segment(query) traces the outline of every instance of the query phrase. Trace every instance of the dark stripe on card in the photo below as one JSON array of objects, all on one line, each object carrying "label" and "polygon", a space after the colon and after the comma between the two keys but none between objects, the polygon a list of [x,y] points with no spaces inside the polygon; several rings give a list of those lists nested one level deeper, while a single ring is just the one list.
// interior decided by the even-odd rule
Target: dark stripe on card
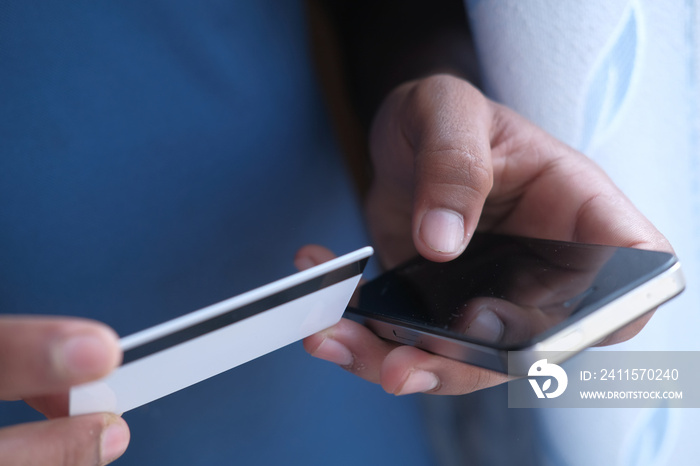
[{"label": "dark stripe on card", "polygon": [[361,274],[368,261],[367,257],[312,279],[240,307],[235,308],[201,322],[130,349],[124,352],[123,365],[127,364],[214,331],[279,306]]}]

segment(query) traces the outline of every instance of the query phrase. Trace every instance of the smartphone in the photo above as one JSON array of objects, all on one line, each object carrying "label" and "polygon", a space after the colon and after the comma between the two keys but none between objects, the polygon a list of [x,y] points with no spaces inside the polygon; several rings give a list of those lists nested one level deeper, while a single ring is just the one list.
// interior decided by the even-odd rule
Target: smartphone
[{"label": "smartphone", "polygon": [[358,303],[348,308],[346,315],[362,322],[382,338],[418,347],[427,351],[477,366],[508,373],[508,354],[517,351],[524,367],[545,351],[552,362],[559,363],[589,346],[614,343],[629,336],[633,323],[682,291],[685,285],[678,258],[669,253],[617,247],[478,233],[473,238],[463,254],[453,261],[438,264],[418,257],[360,286]]}]

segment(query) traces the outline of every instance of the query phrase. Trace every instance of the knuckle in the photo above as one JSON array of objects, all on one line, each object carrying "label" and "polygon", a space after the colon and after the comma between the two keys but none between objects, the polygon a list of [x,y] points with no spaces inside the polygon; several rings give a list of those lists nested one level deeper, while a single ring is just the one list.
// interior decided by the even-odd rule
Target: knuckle
[{"label": "knuckle", "polygon": [[493,178],[490,164],[474,150],[464,147],[459,148],[444,148],[431,151],[427,158],[429,162],[425,164],[424,170],[431,183],[460,188],[465,191],[477,193],[484,197],[489,193],[493,185]]}]

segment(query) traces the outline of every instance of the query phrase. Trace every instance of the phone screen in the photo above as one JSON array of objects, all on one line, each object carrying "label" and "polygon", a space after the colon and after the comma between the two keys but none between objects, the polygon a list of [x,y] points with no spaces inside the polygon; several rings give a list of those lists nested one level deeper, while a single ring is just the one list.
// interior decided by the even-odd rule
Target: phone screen
[{"label": "phone screen", "polygon": [[527,347],[567,326],[628,292],[676,263],[674,255],[661,252],[486,234],[476,234],[461,257],[449,262],[433,263],[419,257],[361,286],[357,308],[351,311],[361,316],[398,324],[404,327],[469,341],[504,350]]}]

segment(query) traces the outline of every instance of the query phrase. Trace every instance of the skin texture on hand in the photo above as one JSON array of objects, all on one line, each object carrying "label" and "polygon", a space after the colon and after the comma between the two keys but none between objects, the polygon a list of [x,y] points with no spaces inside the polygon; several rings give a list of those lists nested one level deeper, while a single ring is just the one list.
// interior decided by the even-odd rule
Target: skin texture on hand
[{"label": "skin texture on hand", "polygon": [[[352,373],[370,382],[380,384],[387,393],[399,395],[421,392],[441,394],[463,394],[507,381],[507,377],[503,374],[471,366],[414,348],[383,340],[359,323],[343,318],[339,323],[332,327],[309,337],[304,340],[304,348],[311,355],[337,364]],[[299,250],[294,263],[300,268],[325,262],[335,257],[332,252],[320,246],[308,245]]]},{"label": "skin texture on hand", "polygon": [[[389,269],[418,254],[438,263],[459,257],[476,230],[541,238],[671,251],[669,243],[631,203],[599,167],[590,160],[510,110],[489,100],[466,81],[449,75],[437,75],[399,85],[384,101],[376,115],[370,136],[370,149],[374,170],[374,178],[367,200],[368,223],[382,265]],[[461,363],[413,348],[383,341],[359,324],[345,319],[335,326],[306,339],[303,345],[310,354],[336,363],[366,380],[380,384],[388,393],[403,394],[422,392],[441,394],[462,394],[507,381],[505,375]],[[319,263],[332,258],[332,253],[319,247],[312,246],[301,249],[296,262]],[[633,335],[646,323],[648,316],[635,322]]]},{"label": "skin texture on hand", "polygon": [[122,455],[129,443],[129,429],[123,419],[113,414],[98,414],[68,417],[68,389],[72,386],[105,376],[119,364],[122,356],[117,335],[109,328],[99,323],[80,319],[44,317],[1,316],[0,321],[0,381],[0,399],[9,400],[23,399],[50,420],[0,429],[0,457],[6,464],[79,465],[107,464]]},{"label": "skin texture on hand", "polygon": [[370,140],[375,176],[367,204],[369,225],[384,265],[389,268],[418,253],[431,260],[442,261],[453,259],[461,253],[475,229],[516,235],[670,251],[670,246],[666,240],[617,188],[602,170],[590,160],[510,110],[487,99],[475,88],[465,81],[448,75],[439,75],[402,85],[388,96],[375,118]]}]

